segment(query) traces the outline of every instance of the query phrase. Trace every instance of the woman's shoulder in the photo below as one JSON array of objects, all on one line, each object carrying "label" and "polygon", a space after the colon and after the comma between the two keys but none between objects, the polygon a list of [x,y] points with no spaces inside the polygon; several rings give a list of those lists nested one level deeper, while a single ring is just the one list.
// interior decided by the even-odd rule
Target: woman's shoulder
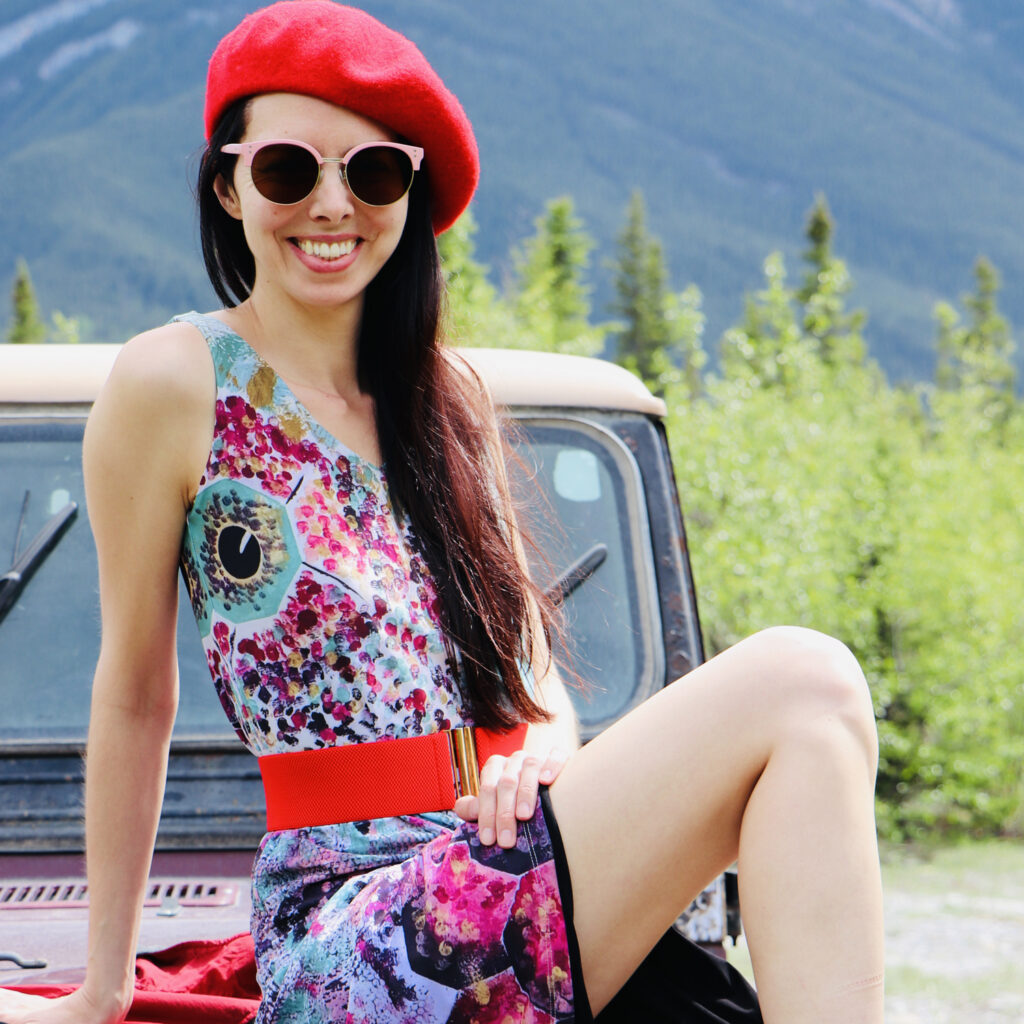
[{"label": "woman's shoulder", "polygon": [[[144,331],[125,342],[115,363],[115,368],[120,374],[138,376],[156,383],[163,380],[168,385],[201,369],[203,365],[203,356],[207,351],[207,345],[202,335],[194,326],[185,321],[174,321],[148,331]],[[209,354],[205,360],[209,366]]]},{"label": "woman's shoulder", "polygon": [[[208,458],[213,427],[215,386],[203,338],[190,325],[176,323],[138,334],[123,345],[88,417],[83,444],[83,465],[88,506],[103,565],[136,586],[140,553],[144,547],[158,586],[171,586],[185,518]],[[146,614],[157,614],[152,606]]]},{"label": "woman's shoulder", "polygon": [[193,463],[201,464],[208,449],[216,392],[211,356],[202,335],[189,323],[174,322],[136,335],[123,345],[92,411],[87,437],[103,446],[115,440],[122,451],[134,453],[148,462],[155,451],[174,452],[174,460],[185,459],[189,477],[195,474]]},{"label": "woman's shoulder", "polygon": [[155,412],[161,411],[185,413],[211,404],[215,389],[211,357],[206,341],[196,328],[185,322],[174,322],[134,336],[122,346],[104,390],[131,394]]}]

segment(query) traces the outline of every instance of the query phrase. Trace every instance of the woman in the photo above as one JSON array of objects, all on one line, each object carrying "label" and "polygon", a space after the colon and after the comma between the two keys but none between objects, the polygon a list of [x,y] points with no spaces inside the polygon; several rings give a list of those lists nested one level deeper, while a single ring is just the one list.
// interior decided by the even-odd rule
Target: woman
[{"label": "woman", "polygon": [[[859,668],[843,646],[808,630],[776,629],[753,636],[661,692],[579,751],[567,695],[548,656],[547,606],[528,579],[509,507],[493,414],[479,381],[439,347],[441,289],[434,238],[468,204],[477,180],[476,146],[463,111],[412,44],[361,12],[323,0],[292,0],[253,14],[220,43],[210,63],[206,103],[207,150],[198,182],[204,257],[225,308],[209,316],[190,314],[127,343],[89,421],[85,445],[87,495],[100,561],[103,643],[94,686],[86,792],[91,909],[87,981],[74,995],[46,1003],[0,993],[2,1021],[119,1021],[131,1002],[134,950],[176,704],[175,626],[176,570],[182,564],[218,693],[237,732],[262,761],[271,827],[254,865],[254,924],[263,1021],[585,1021],[609,1006],[606,1019],[727,1020],[881,1022],[881,900],[872,808],[876,745],[870,701]],[[708,880],[737,858],[760,1004],[726,968],[690,949],[666,951],[662,934]],[[457,796],[450,753],[470,773],[477,760],[459,746],[471,724],[481,749],[479,794]]]}]

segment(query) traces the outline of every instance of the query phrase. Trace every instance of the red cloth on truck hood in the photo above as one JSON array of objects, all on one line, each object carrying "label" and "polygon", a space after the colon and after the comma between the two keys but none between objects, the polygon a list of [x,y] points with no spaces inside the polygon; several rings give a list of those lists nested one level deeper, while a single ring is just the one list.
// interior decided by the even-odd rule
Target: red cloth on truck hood
[{"label": "red cloth on truck hood", "polygon": [[[255,1017],[260,998],[260,991],[256,981],[253,940],[248,933],[223,940],[185,942],[163,951],[140,955],[136,961],[136,986],[132,1005],[126,1020],[135,1024],[249,1024]],[[11,986],[15,991],[52,997],[71,993],[76,986],[39,985],[35,986]]]}]

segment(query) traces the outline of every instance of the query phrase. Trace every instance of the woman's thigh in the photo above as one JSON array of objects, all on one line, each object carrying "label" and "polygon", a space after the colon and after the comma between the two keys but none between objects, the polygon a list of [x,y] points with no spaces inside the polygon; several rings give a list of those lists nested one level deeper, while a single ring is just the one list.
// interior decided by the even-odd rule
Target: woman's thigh
[{"label": "woman's thigh", "polygon": [[576,753],[549,791],[563,840],[573,885],[574,917],[587,989],[595,1013],[615,993],[692,898],[737,857],[741,824],[747,802],[779,737],[819,718],[831,718],[851,707],[851,727],[869,732],[870,704],[857,664],[842,644],[809,630],[784,628],[765,631],[744,641],[657,693]]}]

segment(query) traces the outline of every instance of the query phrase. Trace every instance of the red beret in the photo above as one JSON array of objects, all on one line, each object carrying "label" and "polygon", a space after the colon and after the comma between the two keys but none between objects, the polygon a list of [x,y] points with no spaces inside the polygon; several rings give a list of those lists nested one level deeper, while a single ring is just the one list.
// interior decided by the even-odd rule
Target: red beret
[{"label": "red beret", "polygon": [[412,42],[364,12],[326,0],[284,0],[248,15],[235,29],[220,41],[209,62],[204,118],[207,140],[225,109],[239,98],[270,92],[295,92],[320,98],[377,121],[425,151],[424,164],[430,171],[432,224],[437,235],[451,226],[471,200],[479,177],[478,152],[471,125],[461,105]]}]

